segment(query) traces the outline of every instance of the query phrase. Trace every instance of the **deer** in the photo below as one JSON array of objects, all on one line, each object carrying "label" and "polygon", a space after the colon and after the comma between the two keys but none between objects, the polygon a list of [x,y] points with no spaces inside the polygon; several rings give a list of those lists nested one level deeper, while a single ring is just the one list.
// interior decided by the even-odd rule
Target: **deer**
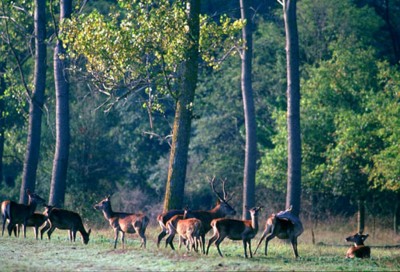
[{"label": "deer", "polygon": [[291,243],[293,250],[295,258],[299,257],[297,246],[297,239],[303,232],[303,227],[301,222],[298,217],[291,213],[292,206],[284,211],[279,212],[278,214],[273,213],[272,215],[267,218],[264,231],[259,241],[256,249],[254,253],[255,255],[264,238],[266,238],[265,245],[265,255],[267,255],[268,242],[277,236],[280,239],[289,239]]},{"label": "deer", "polygon": [[112,228],[113,228],[115,236],[114,239],[114,249],[116,249],[119,232],[123,233],[121,238],[122,242],[122,247],[124,250],[125,242],[125,233],[137,233],[141,238],[141,243],[140,247],[146,248],[146,238],[145,234],[147,226],[149,222],[149,218],[145,214],[141,213],[133,214],[134,213],[116,212],[112,211],[111,200],[110,202],[111,194],[98,203],[94,205],[94,208],[103,212],[104,217],[109,223]]},{"label": "deer", "polygon": [[[34,229],[35,239],[38,240],[39,232],[39,228],[43,225],[44,225],[47,219],[47,216],[41,213],[36,213],[35,211],[29,218],[26,225],[28,227],[33,227]],[[18,225],[18,237],[20,234],[20,226],[22,225]]]},{"label": "deer", "polygon": [[370,254],[371,250],[369,246],[364,246],[364,241],[368,238],[368,234],[364,235],[361,233],[357,233],[353,235],[346,238],[345,237],[345,241],[354,243],[354,245],[349,248],[346,254],[346,258],[370,258]]},{"label": "deer", "polygon": [[202,249],[203,254],[205,254],[205,236],[212,228],[210,224],[213,219],[222,218],[229,216],[234,216],[236,213],[235,209],[230,206],[228,202],[232,199],[232,194],[230,198],[225,190],[225,186],[226,180],[222,180],[222,184],[223,196],[216,191],[214,183],[215,183],[215,176],[210,182],[211,187],[213,191],[217,197],[217,202],[214,208],[210,210],[192,210],[187,212],[186,218],[196,218],[200,220],[203,227],[200,233]]},{"label": "deer", "polygon": [[243,240],[244,254],[245,258],[248,258],[247,249],[247,245],[249,249],[250,257],[252,259],[251,241],[256,235],[258,231],[258,214],[262,207],[254,207],[247,210],[250,212],[251,220],[241,220],[237,219],[221,218],[212,220],[211,225],[213,229],[214,233],[210,239],[207,248],[206,254],[208,255],[209,249],[211,244],[215,243],[217,249],[220,256],[223,257],[219,246],[226,237],[232,240]]},{"label": "deer", "polygon": [[2,218],[3,222],[2,229],[2,237],[4,234],[5,224],[8,219],[9,222],[7,228],[10,237],[13,230],[16,237],[17,225],[22,224],[23,228],[24,238],[26,238],[26,228],[28,221],[31,216],[35,211],[38,204],[44,204],[45,200],[38,195],[34,193],[27,189],[26,192],[28,196],[28,204],[20,204],[10,200],[6,200],[2,202],[1,206]]},{"label": "deer", "polygon": [[168,243],[174,251],[174,247],[172,242],[174,237],[177,232],[179,236],[179,248],[181,248],[182,242],[186,243],[188,250],[194,249],[197,253],[199,243],[201,246],[201,233],[203,228],[202,223],[199,219],[193,218],[186,218],[188,210],[186,207],[183,215],[179,214],[172,217],[166,224],[167,230],[169,234],[166,240],[166,248]]},{"label": "deer", "polygon": [[[176,215],[180,215],[183,216],[184,212],[184,210],[174,209],[175,210],[170,210],[158,215],[157,218],[157,222],[159,223],[161,230],[162,231],[158,234],[157,241],[157,247],[159,248],[160,243],[163,238],[167,235],[168,229],[166,225],[166,224],[170,219]],[[170,243],[171,247],[173,247],[172,242]],[[166,247],[167,245],[169,243],[166,243]]]},{"label": "deer", "polygon": [[46,224],[41,230],[41,239],[43,238],[43,234],[47,231],[47,236],[50,241],[52,234],[56,228],[62,230],[68,230],[69,234],[69,240],[75,242],[76,238],[76,233],[79,232],[81,233],[82,239],[83,244],[87,245],[89,241],[89,237],[91,233],[91,228],[87,232],[83,225],[81,217],[78,213],[72,211],[54,207],[55,206],[50,206],[46,205],[45,208],[44,214],[47,218]]}]

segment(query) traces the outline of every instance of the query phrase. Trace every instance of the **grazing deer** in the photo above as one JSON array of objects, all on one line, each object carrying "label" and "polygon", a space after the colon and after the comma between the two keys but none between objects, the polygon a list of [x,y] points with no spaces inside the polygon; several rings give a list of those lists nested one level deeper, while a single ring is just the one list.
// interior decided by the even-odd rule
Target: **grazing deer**
[{"label": "grazing deer", "polygon": [[200,220],[203,226],[202,230],[200,234],[203,254],[205,254],[205,236],[212,228],[210,224],[213,219],[222,218],[228,216],[232,216],[236,214],[236,211],[229,205],[228,201],[230,201],[232,197],[228,198],[225,188],[225,184],[226,180],[222,180],[223,197],[215,190],[214,183],[215,177],[210,182],[211,188],[218,198],[216,206],[210,210],[195,210],[187,212],[186,218],[196,218]]},{"label": "grazing deer", "polygon": [[207,256],[209,249],[210,245],[215,242],[219,255],[223,257],[219,247],[220,244],[226,237],[232,240],[243,240],[244,252],[245,258],[248,258],[247,251],[247,245],[248,245],[251,259],[252,257],[251,244],[251,240],[255,237],[258,231],[258,213],[262,207],[254,207],[249,210],[251,216],[251,220],[242,220],[223,218],[216,219],[212,220],[211,225],[213,229],[214,233],[210,239],[207,248]]},{"label": "grazing deer", "polygon": [[82,241],[84,244],[88,244],[91,231],[92,230],[86,231],[83,225],[81,217],[78,213],[64,209],[56,208],[52,206],[45,206],[45,210],[44,214],[47,218],[46,224],[41,230],[41,239],[43,238],[43,234],[47,231],[48,239],[51,240],[51,235],[56,228],[62,230],[69,230],[69,239],[71,242],[76,240],[76,233],[79,231],[82,237]]},{"label": "grazing deer", "polygon": [[[29,218],[27,222],[27,227],[33,227],[36,240],[38,240],[39,232],[39,227],[41,227],[46,222],[47,218],[47,216],[41,213],[33,213]],[[18,225],[18,237],[20,234],[20,229],[21,225]]]},{"label": "grazing deer", "polygon": [[364,246],[364,241],[368,238],[369,234],[364,235],[360,233],[356,233],[355,235],[347,237],[345,240],[348,242],[354,242],[354,245],[349,248],[346,254],[346,258],[355,258],[353,257],[360,258],[370,258],[370,253],[371,251],[369,246]]},{"label": "grazing deer", "polygon": [[38,195],[34,193],[33,194],[28,188],[26,192],[28,196],[28,205],[23,204],[19,204],[15,202],[10,200],[6,200],[2,202],[1,206],[2,218],[3,222],[2,229],[2,237],[4,234],[5,224],[8,219],[9,222],[7,227],[8,231],[10,237],[12,232],[14,229],[14,233],[17,237],[16,231],[18,223],[23,225],[24,238],[26,238],[26,228],[29,217],[33,214],[36,209],[37,205],[45,203],[45,200]]},{"label": "grazing deer", "polygon": [[120,212],[116,212],[112,211],[111,203],[110,199],[111,195],[110,195],[104,199],[97,204],[94,205],[94,208],[102,211],[104,216],[106,220],[108,220],[110,225],[113,229],[115,234],[114,249],[116,248],[119,232],[122,232],[122,246],[124,250],[125,237],[125,233],[136,233],[142,238],[141,247],[146,248],[146,238],[145,233],[147,226],[149,222],[149,218],[145,215],[141,213],[137,214]]},{"label": "grazing deer", "polygon": [[280,239],[289,239],[291,243],[294,253],[294,254],[297,259],[299,257],[297,247],[297,239],[303,232],[303,227],[301,221],[296,216],[291,213],[291,206],[290,208],[277,214],[272,214],[266,221],[265,229],[254,253],[255,255],[257,251],[264,238],[266,238],[265,245],[265,255],[267,255],[268,242],[277,236]]}]

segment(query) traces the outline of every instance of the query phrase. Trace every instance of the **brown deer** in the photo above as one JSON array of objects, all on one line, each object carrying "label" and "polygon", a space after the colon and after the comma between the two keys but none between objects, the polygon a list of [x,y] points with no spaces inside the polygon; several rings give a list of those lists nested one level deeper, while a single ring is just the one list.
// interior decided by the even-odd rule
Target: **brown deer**
[{"label": "brown deer", "polygon": [[184,214],[178,214],[173,216],[166,224],[167,231],[169,235],[166,240],[166,247],[170,245],[173,250],[175,249],[172,242],[177,232],[179,236],[179,248],[181,248],[182,241],[187,245],[187,249],[190,250],[193,248],[197,253],[198,249],[198,245],[201,244],[201,235],[203,228],[202,224],[200,220],[195,218],[191,218],[187,219],[186,217],[188,212],[188,208],[184,208]]},{"label": "brown deer", "polygon": [[[176,215],[180,215],[183,216],[184,212],[184,210],[180,210],[176,209],[175,210],[171,210],[158,215],[157,218],[157,220],[160,226],[161,230],[157,238],[157,247],[159,247],[161,240],[167,235],[168,229],[166,225],[166,224],[170,219]],[[171,245],[172,249],[173,247],[172,242]],[[166,243],[166,247],[168,244],[169,243]]]},{"label": "brown deer", "polygon": [[109,221],[110,226],[113,228],[115,236],[114,249],[116,248],[119,232],[122,232],[122,238],[121,236],[123,250],[124,249],[125,237],[125,233],[136,233],[142,238],[141,247],[146,248],[146,238],[145,233],[147,226],[149,222],[149,218],[145,215],[141,213],[135,214],[131,213],[117,212],[112,211],[111,203],[110,199],[112,195],[110,195],[104,199],[97,204],[94,205],[94,208],[103,212],[105,219]]},{"label": "brown deer", "polygon": [[294,253],[295,257],[298,258],[297,239],[303,232],[303,227],[301,222],[298,217],[291,213],[291,206],[288,210],[282,211],[277,214],[272,214],[266,221],[265,229],[254,253],[255,255],[263,240],[266,238],[265,245],[265,255],[267,255],[268,242],[277,236],[280,239],[289,239],[291,243]]},{"label": "brown deer", "polygon": [[182,242],[185,242],[188,250],[194,249],[197,253],[198,249],[198,245],[201,244],[200,238],[202,229],[203,228],[202,224],[200,220],[195,218],[183,219],[184,216],[180,215],[175,215],[172,219],[167,222],[167,226],[169,234],[167,240],[167,244],[170,244],[173,250],[174,248],[172,244],[172,240],[177,232],[179,236],[179,249],[181,246]]},{"label": "brown deer", "polygon": [[245,258],[248,258],[247,251],[247,245],[248,245],[251,259],[252,257],[251,244],[251,240],[255,237],[258,231],[258,213],[262,207],[254,207],[249,210],[251,216],[251,220],[243,220],[223,218],[215,219],[211,222],[214,234],[210,239],[207,248],[207,256],[209,249],[210,245],[215,242],[219,255],[223,257],[219,247],[221,243],[226,237],[232,240],[243,240],[244,252]]},{"label": "brown deer", "polygon": [[364,246],[364,241],[368,238],[369,234],[364,235],[361,233],[357,233],[354,235],[350,236],[345,239],[348,242],[352,242],[355,244],[349,248],[346,254],[346,258],[355,258],[353,257],[360,258],[370,258],[370,254],[371,250],[369,246]]},{"label": "brown deer", "polygon": [[211,188],[218,198],[216,206],[210,210],[195,210],[187,212],[186,218],[198,218],[201,222],[203,227],[201,233],[200,233],[202,249],[203,254],[205,254],[205,236],[212,228],[210,224],[213,219],[222,218],[228,216],[233,216],[237,213],[228,203],[232,197],[228,198],[225,188],[225,184],[226,180],[222,180],[223,197],[215,189],[214,185],[215,177],[210,182]]},{"label": "brown deer", "polygon": [[16,231],[18,223],[23,225],[24,238],[26,238],[26,228],[29,217],[33,214],[36,209],[37,205],[45,203],[45,200],[38,195],[34,193],[32,193],[28,188],[26,192],[28,196],[28,205],[20,204],[10,200],[6,200],[2,202],[1,206],[2,218],[3,222],[2,229],[2,237],[4,234],[5,224],[8,219],[9,222],[7,228],[10,237],[13,230],[16,237],[17,235]]},{"label": "brown deer", "polygon": [[[33,227],[34,229],[35,239],[38,240],[39,232],[39,228],[46,222],[47,218],[47,216],[41,213],[36,213],[35,211],[29,218],[27,222],[27,227]],[[21,225],[18,225],[18,237],[20,234],[20,229]]]},{"label": "brown deer", "polygon": [[41,230],[41,238],[43,238],[43,234],[47,231],[48,239],[51,240],[51,235],[56,228],[62,230],[69,230],[69,239],[71,242],[76,240],[76,233],[79,231],[82,237],[82,241],[84,244],[88,244],[91,231],[92,230],[86,231],[83,225],[81,217],[78,213],[64,209],[56,208],[52,206],[45,206],[45,210],[44,214],[47,218],[46,224]]}]

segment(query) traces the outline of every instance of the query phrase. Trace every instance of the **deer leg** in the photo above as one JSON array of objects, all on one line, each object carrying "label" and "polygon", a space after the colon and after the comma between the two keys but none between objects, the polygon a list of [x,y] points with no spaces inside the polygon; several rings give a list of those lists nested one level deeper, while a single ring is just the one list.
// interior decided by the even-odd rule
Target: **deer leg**
[{"label": "deer leg", "polygon": [[51,226],[47,233],[49,241],[51,239],[51,235],[52,233],[55,229],[55,227],[53,226]]},{"label": "deer leg", "polygon": [[45,225],[40,231],[41,239],[42,240],[43,239],[43,235],[50,227],[49,223],[47,221]]},{"label": "deer leg", "polygon": [[122,243],[122,247],[124,250],[125,242],[125,232],[122,231],[121,239]]},{"label": "deer leg", "polygon": [[260,239],[254,252],[254,256],[255,255],[257,251],[263,240],[264,240],[268,233],[265,231],[262,235],[262,237]]},{"label": "deer leg", "polygon": [[2,229],[2,237],[4,234],[5,227],[6,219],[5,215],[1,216],[3,217],[2,220],[3,218]]},{"label": "deer leg", "polygon": [[138,228],[137,227],[136,231],[141,238],[141,243],[140,247],[146,248],[146,237],[144,231]]},{"label": "deer leg", "polygon": [[223,256],[220,250],[219,246],[222,242],[224,240],[225,236],[219,236],[215,243],[216,246],[219,254],[222,258]]},{"label": "deer leg", "polygon": [[275,236],[272,232],[269,236],[267,236],[265,243],[265,254],[267,257],[267,249],[269,241],[273,239]]},{"label": "deer leg", "polygon": [[250,256],[251,259],[253,257],[251,247],[251,240],[248,240],[248,244]]},{"label": "deer leg", "polygon": [[173,243],[173,240],[175,235],[174,233],[170,233],[166,240],[166,248],[168,245],[169,244],[173,251],[174,250],[175,250]]},{"label": "deer leg", "polygon": [[12,232],[16,226],[12,223],[11,224],[11,220],[10,220],[7,227],[9,235],[10,237],[12,233]]},{"label": "deer leg", "polygon": [[75,229],[72,230],[73,242],[77,241],[76,240],[76,238],[77,230]]},{"label": "deer leg", "polygon": [[119,233],[118,229],[115,229],[114,232],[115,233],[114,238],[114,249],[116,249],[117,242]]},{"label": "deer leg", "polygon": [[294,252],[295,258],[298,258],[299,257],[297,247],[297,237],[293,237],[291,240],[292,247]]},{"label": "deer leg", "polygon": [[167,235],[165,228],[162,228],[162,230],[159,234],[157,240],[157,247],[159,248],[160,243],[163,238]]},{"label": "deer leg", "polygon": [[216,233],[210,238],[207,248],[206,255],[208,255],[209,249],[211,245],[212,244],[219,238],[219,234],[217,233]]},{"label": "deer leg", "polygon": [[35,224],[34,229],[35,239],[38,240],[38,226],[36,225]]}]

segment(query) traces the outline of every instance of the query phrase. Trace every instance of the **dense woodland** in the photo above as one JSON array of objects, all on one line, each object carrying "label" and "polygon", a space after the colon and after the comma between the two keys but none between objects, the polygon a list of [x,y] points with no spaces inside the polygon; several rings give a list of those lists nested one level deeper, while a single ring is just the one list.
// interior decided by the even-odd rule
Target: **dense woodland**
[{"label": "dense woodland", "polygon": [[[32,178],[36,192],[61,206],[80,212],[85,219],[102,222],[101,216],[93,211],[93,204],[112,192],[115,196],[115,210],[143,211],[153,217],[163,209],[175,111],[174,93],[135,85],[135,72],[139,73],[134,51],[143,50],[142,60],[151,48],[144,49],[137,45],[120,43],[112,38],[120,25],[135,16],[135,1],[73,1],[70,12],[60,8],[60,1],[42,1],[45,24],[41,42],[35,43],[34,1],[2,0],[0,12],[1,51],[0,66],[1,81],[0,120],[0,199],[25,200],[20,195],[22,180]],[[387,227],[397,226],[400,198],[400,19],[400,0],[298,0],[297,5],[297,19],[300,64],[301,176],[301,197],[300,216],[316,222],[330,216],[352,216],[365,208],[368,216],[383,219]],[[241,61],[238,53],[230,48],[240,45],[241,28],[235,30],[235,22],[241,18],[239,1],[203,0],[200,11],[218,26],[225,19],[233,26],[229,33],[218,30],[210,34],[207,54],[203,54],[198,63],[198,79],[191,110],[191,127],[183,204],[196,208],[210,208],[216,200],[209,185],[209,178],[226,180],[227,191],[234,194],[231,203],[238,211],[242,210],[243,175],[246,145],[246,128],[241,89]],[[255,204],[264,206],[268,213],[285,209],[288,152],[287,143],[287,114],[285,30],[281,3],[275,0],[255,0],[251,3],[252,59],[252,85],[256,123]],[[55,77],[54,60],[59,60],[62,75],[68,74],[69,136],[69,156],[58,158],[55,151],[60,139],[56,121],[62,109],[57,109],[56,102],[61,93],[55,91],[60,78]],[[30,137],[30,119],[34,113],[30,105],[37,103],[42,115],[39,127],[40,141],[34,142]],[[51,199],[51,184],[65,174],[65,198]],[[30,140],[39,152],[37,169],[29,170],[26,156]],[[110,63],[102,72],[99,65],[90,68],[87,64],[94,63],[86,55],[97,61],[108,59]],[[35,61],[41,47],[46,63],[38,69]],[[67,163],[67,173],[57,172],[54,162]],[[45,82],[37,82],[38,72],[45,72]],[[63,35],[59,35],[61,22],[68,19]],[[34,97],[38,88],[43,88],[43,97]],[[173,50],[166,63],[181,53]],[[171,20],[166,12],[159,20]],[[124,72],[124,79],[118,76],[119,69]],[[126,78],[126,67],[133,67]],[[172,38],[165,37],[175,49]]]}]

